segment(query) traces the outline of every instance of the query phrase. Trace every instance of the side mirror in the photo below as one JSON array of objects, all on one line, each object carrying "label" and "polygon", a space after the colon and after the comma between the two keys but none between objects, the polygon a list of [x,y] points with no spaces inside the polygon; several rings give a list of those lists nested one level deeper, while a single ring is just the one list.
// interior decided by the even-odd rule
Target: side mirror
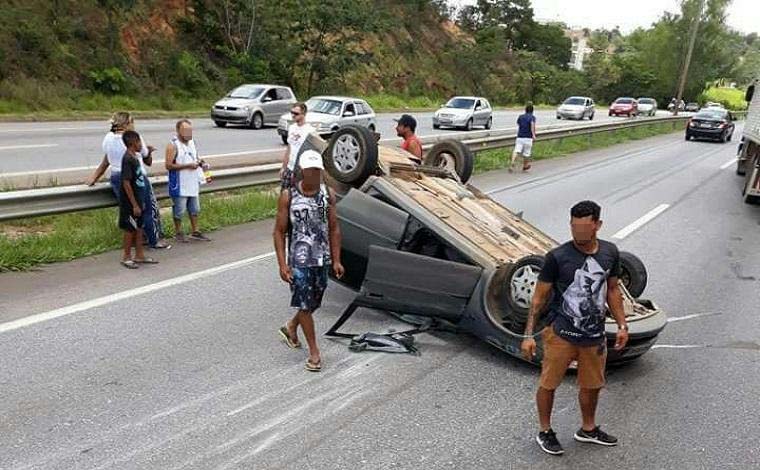
[{"label": "side mirror", "polygon": [[354,112],[350,111],[345,111],[343,115],[345,117],[352,117],[356,114]]},{"label": "side mirror", "polygon": [[750,102],[752,101],[755,89],[755,85],[754,84],[749,86],[745,94],[745,101]]}]

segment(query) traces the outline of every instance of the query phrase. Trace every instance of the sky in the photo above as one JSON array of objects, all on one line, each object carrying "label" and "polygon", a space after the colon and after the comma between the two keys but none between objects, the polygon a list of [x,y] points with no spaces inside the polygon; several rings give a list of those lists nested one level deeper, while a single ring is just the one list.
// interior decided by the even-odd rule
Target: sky
[{"label": "sky", "polygon": [[[591,29],[602,28],[611,29],[618,25],[625,34],[639,27],[648,27],[660,17],[664,11],[680,12],[680,0],[531,0],[535,18],[539,20],[548,20],[561,21],[572,27],[587,27]],[[760,0],[733,0],[727,11],[727,24],[745,34],[753,32],[760,33]],[[474,4],[475,0],[450,0],[451,4],[458,5]]]}]

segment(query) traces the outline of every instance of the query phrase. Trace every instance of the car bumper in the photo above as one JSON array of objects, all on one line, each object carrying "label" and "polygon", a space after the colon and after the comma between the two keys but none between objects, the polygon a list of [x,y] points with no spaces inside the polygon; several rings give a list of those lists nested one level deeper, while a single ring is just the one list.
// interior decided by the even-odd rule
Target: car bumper
[{"label": "car bumper", "polygon": [[215,121],[231,123],[246,123],[250,120],[247,112],[243,111],[231,111],[213,110],[210,115],[212,120]]},{"label": "car bumper", "polygon": [[700,138],[708,138],[717,139],[721,138],[724,132],[725,132],[725,128],[695,128],[689,127],[686,131],[690,136]]},{"label": "car bumper", "polygon": [[558,111],[557,113],[556,111],[556,116],[565,119],[580,119],[584,116],[584,112],[568,112]]},{"label": "car bumper", "polygon": [[465,126],[470,117],[452,117],[454,118],[437,117],[433,116],[433,125],[441,126],[445,126],[458,127]]},{"label": "car bumper", "polygon": [[627,115],[636,113],[636,111],[632,110],[609,110],[609,114],[617,116],[624,115],[628,116]]}]

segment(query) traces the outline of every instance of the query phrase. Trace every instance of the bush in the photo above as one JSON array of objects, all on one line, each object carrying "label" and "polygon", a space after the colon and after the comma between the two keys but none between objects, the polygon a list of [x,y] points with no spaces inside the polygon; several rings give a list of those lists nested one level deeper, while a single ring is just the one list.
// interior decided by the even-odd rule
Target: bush
[{"label": "bush", "polygon": [[101,70],[95,70],[90,72],[88,76],[92,82],[93,89],[102,93],[112,95],[126,92],[127,78],[121,70],[115,67],[111,67]]},{"label": "bush", "polygon": [[710,87],[706,90],[700,95],[698,99],[701,104],[709,101],[721,103],[725,108],[732,110],[747,110],[748,104],[744,101],[745,91],[735,88]]}]

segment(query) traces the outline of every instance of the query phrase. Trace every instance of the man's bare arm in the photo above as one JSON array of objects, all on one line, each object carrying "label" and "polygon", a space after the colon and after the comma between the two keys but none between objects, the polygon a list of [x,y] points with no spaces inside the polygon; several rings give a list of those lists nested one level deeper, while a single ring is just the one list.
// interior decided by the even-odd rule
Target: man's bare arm
[{"label": "man's bare arm", "polygon": [[339,221],[337,215],[337,211],[335,203],[335,195],[331,188],[329,191],[329,209],[328,213],[329,237],[332,261],[339,264],[341,263],[341,249],[342,235],[340,229]]},{"label": "man's bare arm", "polygon": [[543,311],[551,296],[552,284],[547,282],[538,281],[532,299],[525,330],[525,336],[530,336],[533,334],[536,320]]},{"label": "man's bare arm", "polygon": [[282,191],[278,203],[278,207],[273,235],[275,250],[279,266],[282,267],[287,264],[285,252],[285,241],[288,224],[288,211],[290,200],[290,194],[286,191]]},{"label": "man's bare arm", "polygon": [[607,303],[614,319],[619,326],[623,326],[626,325],[625,313],[624,309],[622,293],[619,286],[618,277],[611,277],[608,279],[607,298]]}]

